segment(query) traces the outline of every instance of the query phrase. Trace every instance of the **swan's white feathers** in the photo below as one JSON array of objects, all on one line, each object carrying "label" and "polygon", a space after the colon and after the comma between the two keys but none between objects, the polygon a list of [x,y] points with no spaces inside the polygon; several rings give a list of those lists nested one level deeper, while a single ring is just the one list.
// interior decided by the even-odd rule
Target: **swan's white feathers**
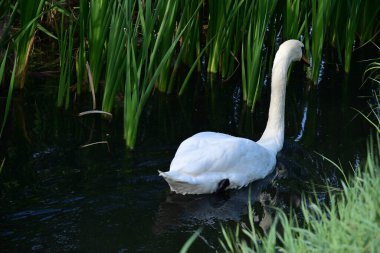
[{"label": "swan's white feathers", "polygon": [[229,178],[230,184],[226,189],[240,188],[246,185],[251,181],[263,178],[272,171],[275,164],[275,157],[268,152],[265,148],[250,140],[219,133],[209,132],[201,132],[183,141],[178,149],[170,167],[170,171],[160,173],[170,185],[172,191],[187,194],[189,193],[194,194],[207,192],[211,193],[216,191],[219,181]]},{"label": "swan's white feathers", "polygon": [[300,60],[302,56],[302,50],[303,44],[296,40],[288,40],[282,44],[276,54],[272,70],[271,99],[269,109],[267,125],[261,138],[257,143],[247,139],[235,137],[225,134],[210,132],[204,132],[196,134],[182,142],[175,155],[168,172],[158,172],[169,184],[172,191],[183,194],[197,194],[212,193],[218,190],[218,184],[221,180],[228,179],[229,183],[227,189],[240,188],[255,180],[263,178],[269,174],[273,169],[275,165],[277,152],[282,149],[284,138],[285,99],[287,76],[288,70],[291,62]]}]

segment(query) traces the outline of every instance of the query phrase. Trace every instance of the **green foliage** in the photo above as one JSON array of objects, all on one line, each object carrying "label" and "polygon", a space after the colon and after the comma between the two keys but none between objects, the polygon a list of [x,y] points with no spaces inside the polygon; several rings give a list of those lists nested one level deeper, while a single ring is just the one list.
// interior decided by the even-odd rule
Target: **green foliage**
[{"label": "green foliage", "polygon": [[[71,74],[73,66],[73,58],[72,60],[73,52],[74,34],[75,30],[74,26],[70,17],[65,17],[65,15],[61,13],[61,20],[59,28],[57,32],[58,36],[58,40],[60,61],[60,73],[58,89],[57,100],[57,106],[60,107],[64,105],[67,110],[69,104],[70,94]],[[66,19],[69,19],[69,23],[68,28],[65,27],[65,23]]]},{"label": "green foliage", "polygon": [[287,0],[286,2],[286,6],[284,14],[283,32],[283,36],[285,40],[292,39],[299,39],[301,35],[305,28],[306,23],[305,14],[306,10],[304,5],[301,0]]},{"label": "green foliage", "polygon": [[[9,113],[11,102],[12,96],[14,88],[15,83],[15,79],[17,64],[17,58],[15,58],[12,71],[10,83],[8,89],[7,99],[5,109],[3,118],[3,122],[0,131],[0,138],[1,138],[6,122]],[[4,61],[6,61],[6,56],[3,60],[2,65],[3,67]]]},{"label": "green foliage", "polygon": [[[196,69],[200,72],[203,53],[207,52],[207,71],[211,73],[219,73],[223,79],[229,78],[241,68],[243,98],[253,111],[255,103],[260,97],[265,75],[270,72],[276,47],[280,39],[302,38],[306,48],[312,59],[311,79],[317,83],[325,44],[329,42],[336,47],[340,62],[344,64],[345,72],[349,71],[354,43],[359,38],[361,44],[376,38],[380,5],[374,0],[347,1],[343,0],[290,0],[279,2],[280,6],[276,10],[277,0],[232,1],[200,0],[177,0],[163,1],[79,0],[79,6],[64,5],[72,8],[70,12],[58,7],[65,1],[36,1],[18,0],[1,2],[0,6],[6,6],[9,10],[1,10],[0,17],[5,21],[0,38],[0,50],[4,51],[4,47],[9,44],[10,52],[15,51],[17,62],[15,77],[15,85],[21,89],[24,83],[27,64],[37,29],[58,40],[61,72],[57,102],[58,106],[68,105],[70,93],[71,74],[73,67],[71,56],[75,55],[76,70],[77,94],[82,92],[86,76],[86,60],[91,68],[94,90],[98,91],[99,84],[104,76],[104,90],[100,88],[103,110],[108,112],[112,110],[116,96],[124,93],[125,119],[125,137],[129,147],[134,146],[139,118],[144,105],[154,89],[169,94],[178,89],[179,96],[184,93],[192,73]],[[70,16],[70,21],[61,23],[57,38],[40,24],[44,6],[46,10],[57,8],[59,14]],[[189,68],[185,77],[178,75],[178,70],[184,65]],[[182,82],[182,86],[178,87],[174,84]]]},{"label": "green foliage", "polygon": [[179,252],[181,253],[185,253],[188,252],[189,249],[192,244],[197,238],[201,233],[202,231],[202,229],[198,229],[186,242],[183,246]]},{"label": "green foliage", "polygon": [[[126,73],[127,79],[125,89],[124,107],[125,113],[124,122],[125,136],[127,147],[134,148],[139,120],[141,113],[159,75],[163,71],[164,66],[171,55],[188,24],[184,26],[182,31],[177,34],[170,47],[159,55],[157,52],[162,38],[166,23],[165,19],[169,18],[170,10],[174,0],[166,1],[165,10],[163,20],[159,25],[157,35],[154,39],[152,35],[155,23],[157,19],[157,13],[153,13],[154,8],[150,0],[146,1],[144,6],[140,0],[138,0],[138,18],[137,22],[141,23],[141,28],[144,39],[141,46],[140,50],[137,51],[137,34],[135,29],[132,33],[127,32],[127,46],[127,56]],[[151,50],[150,54],[147,53]]]},{"label": "green foliage", "polygon": [[360,19],[357,31],[359,32],[360,42],[362,44],[363,44],[374,39],[374,35],[378,33],[380,31],[375,31],[376,26],[379,24],[379,19],[380,5],[377,0],[361,0],[362,6],[363,4],[362,10],[359,15],[359,19]]},{"label": "green foliage", "polygon": [[[106,45],[106,40],[108,36],[110,22],[112,13],[112,9],[114,0],[90,0],[89,5],[88,38],[88,54],[89,62],[93,76],[94,89],[97,91],[100,79],[102,74],[104,63],[105,54],[104,50]],[[85,11],[83,15],[86,15]],[[82,6],[85,4],[83,2]],[[83,54],[83,51],[80,52]]]},{"label": "green foliage", "polygon": [[320,67],[321,67],[323,51],[326,33],[331,16],[332,12],[335,2],[328,0],[312,0],[312,23],[311,44],[312,66],[311,75],[311,79],[314,83],[318,82]]},{"label": "green foliage", "polygon": [[349,73],[351,63],[351,59],[353,48],[353,46],[356,34],[358,23],[359,25],[359,18],[362,0],[356,0],[354,1],[349,1],[348,12],[348,16],[346,28],[345,41],[345,51],[344,65],[344,69],[346,73]]},{"label": "green foliage", "polygon": [[209,16],[207,34],[207,40],[213,40],[209,48],[209,57],[207,71],[211,73],[218,73],[218,70],[222,72],[223,77],[227,76],[228,71],[225,70],[225,66],[234,59],[231,56],[231,50],[236,42],[233,40],[241,40],[241,35],[239,30],[236,30],[237,23],[241,23],[242,20],[238,21],[238,19],[244,19],[244,16],[237,16],[244,2],[243,0],[238,1],[226,0],[221,4],[219,0],[209,0],[208,3]]},{"label": "green foliage", "polygon": [[[358,173],[356,177],[350,180],[348,184],[343,183],[343,188],[340,193],[334,194],[330,190],[330,203],[328,207],[314,199],[302,200],[302,215],[304,219],[304,225],[298,224],[296,216],[287,217],[282,210],[278,210],[275,220],[266,236],[258,235],[250,218],[250,227],[237,228],[235,234],[227,229],[222,229],[223,237],[222,244],[225,252],[349,252],[375,252],[380,246],[380,241],[378,237],[380,230],[380,211],[378,207],[380,203],[380,194],[379,159],[379,143],[371,142],[368,148],[367,162]],[[278,227],[282,227],[282,232],[278,231]],[[251,218],[253,211],[249,209]]]},{"label": "green foliage", "polygon": [[[166,92],[169,94],[173,92],[176,75],[181,63],[184,63],[189,66],[193,65],[190,69],[188,73],[188,78],[194,70],[196,65],[199,72],[201,68],[200,57],[208,46],[206,44],[201,53],[200,38],[200,20],[199,9],[204,1],[200,0],[195,1],[191,0],[186,0],[180,13],[181,17],[178,23],[177,33],[183,30],[185,26],[188,26],[185,33],[183,34],[180,48],[171,73],[169,83]],[[186,77],[184,82],[179,93],[183,90],[186,85]]]},{"label": "green foliage", "polygon": [[27,67],[29,57],[32,46],[34,41],[34,37],[37,25],[38,18],[42,15],[42,9],[46,0],[37,0],[33,1],[25,0],[17,0],[18,7],[20,15],[19,17],[20,21],[20,32],[15,40],[16,56],[18,63],[16,67],[16,87],[22,89],[24,85]]},{"label": "green foliage", "polygon": [[124,80],[124,72],[120,70],[124,70],[126,61],[125,62],[126,48],[126,31],[124,31],[124,27],[126,27],[127,20],[125,16],[125,6],[122,6],[119,1],[114,2],[114,3],[110,26],[110,30],[109,35],[107,49],[107,56],[106,71],[104,93],[103,92],[102,110],[107,112],[111,112],[116,94],[121,84]]},{"label": "green foliage", "polygon": [[1,2],[0,3],[0,19],[2,23],[0,26],[0,48],[1,48],[5,45],[9,46],[10,34],[10,30],[14,21],[18,8],[18,2],[17,2],[12,6],[9,1],[3,1]]},{"label": "green foliage", "polygon": [[[176,34],[176,25],[178,9],[179,5],[179,1],[173,1],[171,6],[167,11],[166,8],[167,6],[164,1],[158,1],[157,8],[158,16],[158,26],[166,27],[162,32],[162,37],[159,42],[158,46],[160,50],[158,50],[157,54],[165,54],[172,44]],[[168,87],[173,58],[169,57],[165,63],[164,62],[163,68],[159,76],[157,83],[157,87],[159,91],[164,93],[168,92]],[[171,53],[171,57],[174,53],[174,49]],[[158,56],[157,59],[161,59]]]},{"label": "green foliage", "polygon": [[86,76],[86,72],[85,68],[86,62],[86,33],[88,25],[89,7],[89,5],[88,0],[80,0],[79,13],[79,17],[77,22],[79,23],[79,45],[76,58],[76,65],[77,87],[77,94],[80,94],[84,85],[84,80]]},{"label": "green foliage", "polygon": [[[249,17],[248,32],[246,41],[243,42],[242,49],[242,76],[243,98],[251,108],[253,110],[256,102],[261,93],[265,72],[266,55],[263,55],[264,39],[265,39],[266,31],[277,2],[276,0],[272,0],[268,1],[254,1],[248,8],[249,12],[247,13]],[[271,41],[273,47],[275,42],[276,41]]]}]

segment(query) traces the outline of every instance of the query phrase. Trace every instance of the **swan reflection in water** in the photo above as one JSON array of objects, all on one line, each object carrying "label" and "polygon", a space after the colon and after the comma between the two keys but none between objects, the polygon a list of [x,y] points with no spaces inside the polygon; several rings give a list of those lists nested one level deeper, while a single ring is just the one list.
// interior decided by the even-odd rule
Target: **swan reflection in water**
[{"label": "swan reflection in water", "polygon": [[282,192],[277,181],[288,177],[288,171],[286,163],[280,156],[275,170],[264,179],[251,183],[250,186],[237,190],[232,190],[224,192],[220,194],[202,195],[182,195],[167,192],[162,201],[156,215],[155,225],[153,229],[156,235],[161,235],[164,233],[172,233],[178,231],[193,231],[200,227],[208,226],[214,229],[220,229],[220,222],[240,222],[246,218],[248,213],[248,199],[250,198],[254,212],[254,219],[255,225],[265,233],[269,230],[273,222],[274,214],[273,206],[287,206],[290,200],[292,207],[298,207],[300,203],[300,198],[296,193]]}]

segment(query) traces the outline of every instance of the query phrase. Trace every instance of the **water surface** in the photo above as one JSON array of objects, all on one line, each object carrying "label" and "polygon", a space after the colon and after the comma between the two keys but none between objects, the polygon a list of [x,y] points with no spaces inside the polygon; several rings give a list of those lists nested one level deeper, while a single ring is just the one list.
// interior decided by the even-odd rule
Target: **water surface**
[{"label": "water surface", "polygon": [[[221,249],[217,239],[221,236],[220,225],[235,227],[236,223],[245,223],[247,219],[248,188],[238,191],[230,191],[222,195],[184,196],[171,194],[165,181],[157,175],[157,170],[166,171],[181,141],[199,131],[218,131],[257,140],[265,128],[270,87],[264,87],[264,95],[253,114],[241,102],[240,80],[231,80],[227,82],[212,81],[201,78],[193,80],[191,90],[183,97],[168,97],[155,94],[146,107],[141,121],[136,150],[126,151],[122,137],[122,108],[117,108],[111,123],[95,114],[81,118],[76,113],[90,109],[91,102],[85,93],[68,111],[55,108],[57,79],[30,77],[26,92],[15,95],[5,135],[1,141],[0,158],[5,157],[5,164],[0,176],[0,245],[3,252],[177,252],[188,238],[199,228],[203,228],[202,235],[191,248],[195,252],[214,252]],[[336,162],[340,161],[348,174],[363,161],[365,154],[365,142],[369,132],[369,125],[352,108],[367,111],[367,99],[358,95],[369,95],[368,89],[357,90],[361,83],[361,71],[353,72],[349,78],[326,67],[319,85],[315,87],[307,83],[301,66],[295,66],[287,90],[285,144],[279,155],[276,170],[265,179],[251,184],[251,199],[255,212],[255,225],[258,230],[265,231],[270,228],[274,215],[270,206],[277,206],[289,213],[290,207],[297,209],[302,194],[308,194],[315,185],[329,185],[338,186],[342,176],[317,153],[322,154]],[[108,145],[102,144],[81,148],[83,144],[107,140]],[[318,196],[321,202],[325,200],[326,193],[321,190]]]}]

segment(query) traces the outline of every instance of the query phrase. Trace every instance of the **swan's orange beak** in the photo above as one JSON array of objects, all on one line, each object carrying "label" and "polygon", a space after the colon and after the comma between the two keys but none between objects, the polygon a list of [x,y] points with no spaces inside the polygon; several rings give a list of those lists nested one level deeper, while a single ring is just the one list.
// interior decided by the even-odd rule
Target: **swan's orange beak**
[{"label": "swan's orange beak", "polygon": [[301,61],[307,66],[309,67],[310,65],[309,61],[305,55],[302,55]]},{"label": "swan's orange beak", "polygon": [[310,65],[309,61],[306,56],[306,52],[304,47],[302,47],[302,57],[301,59],[303,63],[309,67]]}]

